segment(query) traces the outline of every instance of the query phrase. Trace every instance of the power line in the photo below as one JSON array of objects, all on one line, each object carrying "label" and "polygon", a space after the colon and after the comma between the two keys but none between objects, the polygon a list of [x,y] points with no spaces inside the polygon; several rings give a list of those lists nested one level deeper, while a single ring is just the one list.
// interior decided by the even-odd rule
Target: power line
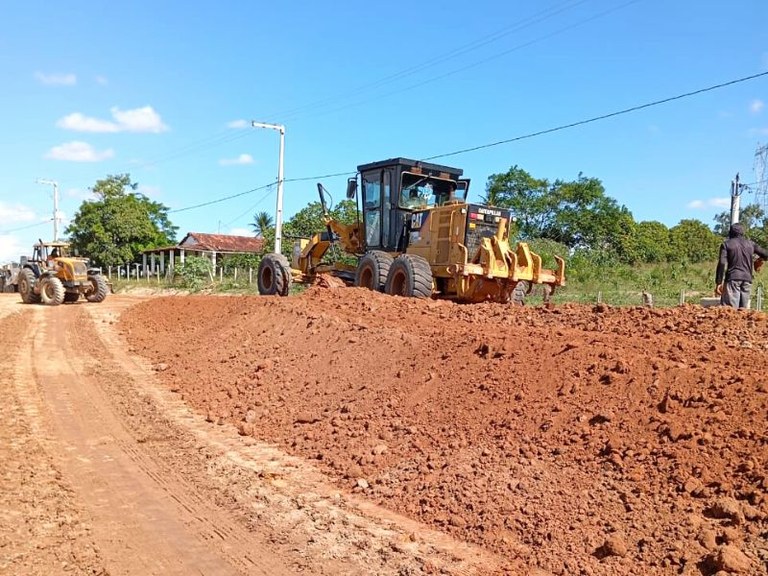
[{"label": "power line", "polygon": [[202,203],[186,207],[169,210],[168,213],[177,213],[208,206],[219,203],[239,197],[271,187],[278,183],[275,181],[268,184],[264,185],[242,192],[228,196]]},{"label": "power line", "polygon": [[5,231],[0,231],[0,235],[3,235],[12,233],[48,224],[53,219],[45,221],[35,223],[12,229],[4,230]]},{"label": "power line", "polygon": [[[569,25],[515,46],[511,48],[461,67],[445,72],[441,74],[423,79],[414,84],[394,89],[387,92],[377,94],[373,96],[342,104],[334,108],[328,108],[322,112],[316,112],[314,116],[342,111],[349,108],[412,90],[479,66],[514,52],[538,43],[573,29],[639,2],[643,0],[630,0],[623,4],[613,7]],[[332,103],[332,99],[327,99],[321,103]],[[417,71],[422,68],[417,66],[412,69]],[[369,90],[360,90],[363,94]],[[376,85],[380,85],[384,82],[380,81]],[[355,96],[354,92],[349,96]]]},{"label": "power line", "polygon": [[[649,108],[674,101],[679,100],[759,78],[768,75],[768,71],[744,77],[688,92],[594,117],[555,127],[486,144],[422,158],[421,161],[427,161],[454,156],[479,150],[494,147],[564,130],[584,125]],[[203,207],[239,197],[275,185],[276,181],[271,183],[236,194],[200,204],[168,211],[176,213]],[[356,172],[347,171],[327,174],[284,179],[284,182],[298,182],[325,179],[346,176],[354,176]]]},{"label": "power line", "polygon": [[283,119],[323,107],[327,104],[332,104],[336,100],[348,99],[356,94],[365,93],[399,79],[410,76],[422,70],[481,48],[515,32],[519,32],[587,2],[589,0],[579,0],[574,2],[569,0],[540,11],[530,16],[517,21],[496,31],[447,52],[428,59],[422,62],[353,89],[279,113],[273,113],[270,117],[279,117]]},{"label": "power line", "polygon": [[766,71],[704,88],[621,110],[579,121],[507,139],[491,143],[428,157],[421,159],[425,161],[453,156],[523,140],[580,126],[641,110],[708,92],[751,80],[768,75],[768,71]]}]

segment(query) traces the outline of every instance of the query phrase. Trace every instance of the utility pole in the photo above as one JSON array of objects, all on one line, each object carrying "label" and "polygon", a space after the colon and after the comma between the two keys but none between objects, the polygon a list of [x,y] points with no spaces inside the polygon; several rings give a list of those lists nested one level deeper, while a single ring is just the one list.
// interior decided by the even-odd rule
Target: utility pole
[{"label": "utility pole", "polygon": [[739,180],[739,173],[737,173],[734,180],[731,183],[731,201],[730,224],[734,224],[739,222],[740,210],[740,197],[743,191],[748,186],[745,184],[741,184]]},{"label": "utility pole", "polygon": [[42,179],[38,179],[36,182],[40,184],[53,185],[53,198],[54,202],[53,213],[53,242],[58,241],[58,222],[59,218],[58,201],[58,182],[52,180]]},{"label": "utility pole", "polygon": [[283,209],[284,157],[285,126],[283,125],[252,121],[252,127],[257,128],[265,128],[279,131],[280,135],[278,170],[276,211],[275,226],[275,253],[281,254]]}]

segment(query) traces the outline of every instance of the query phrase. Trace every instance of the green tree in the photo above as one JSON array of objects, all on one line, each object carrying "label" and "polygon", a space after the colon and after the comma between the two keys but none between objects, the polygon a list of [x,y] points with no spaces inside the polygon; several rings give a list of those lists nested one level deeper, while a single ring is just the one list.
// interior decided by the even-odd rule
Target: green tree
[{"label": "green tree", "polygon": [[254,231],[256,237],[263,238],[268,230],[273,228],[274,224],[273,217],[268,212],[262,211],[254,214],[254,221],[250,224]]},{"label": "green tree", "polygon": [[69,235],[73,248],[92,259],[97,266],[114,266],[134,262],[142,250],[174,244],[177,229],[168,218],[168,208],[160,203],[152,201],[137,191],[137,184],[132,182],[128,174],[110,176],[97,182],[91,190],[97,196],[97,200],[87,200],[82,203],[65,232]]},{"label": "green tree", "polygon": [[621,237],[631,234],[634,220],[629,210],[607,195],[600,180],[579,175],[576,181],[550,180],[535,178],[518,166],[514,166],[505,173],[490,175],[486,187],[486,195],[481,199],[487,203],[510,209],[516,220],[520,236],[525,239],[542,238],[553,240],[572,248],[619,252],[621,244]]},{"label": "green tree", "polygon": [[[768,216],[759,204],[753,203],[743,207],[740,211],[739,218],[739,222],[744,226],[749,237],[762,246],[766,246],[768,242]],[[730,226],[730,211],[724,211],[715,216],[714,232],[721,237],[727,237]]]},{"label": "green tree", "polygon": [[511,209],[516,221],[518,231],[520,236],[527,239],[544,237],[545,230],[554,217],[557,207],[556,200],[550,195],[549,184],[547,180],[533,178],[529,173],[515,165],[505,173],[491,175],[488,179],[486,186],[486,194],[480,199],[485,203],[493,206]]},{"label": "green tree", "polygon": [[629,264],[646,263],[657,263],[666,262],[670,256],[670,235],[668,227],[659,221],[643,221],[634,224],[631,233],[622,237],[620,253],[622,261]]},{"label": "green tree", "polygon": [[695,219],[686,219],[681,221],[669,230],[670,242],[670,253],[669,260],[675,262],[686,262],[696,263],[717,259],[719,247],[723,239],[714,232],[704,223]]},{"label": "green tree", "polygon": [[[293,238],[308,237],[325,230],[325,224],[322,207],[318,200],[309,204],[290,218],[283,226],[283,237],[289,239]],[[357,209],[355,201],[346,199],[337,204],[336,206],[329,209],[329,213],[332,218],[344,224],[350,224],[356,221],[357,217]]]}]

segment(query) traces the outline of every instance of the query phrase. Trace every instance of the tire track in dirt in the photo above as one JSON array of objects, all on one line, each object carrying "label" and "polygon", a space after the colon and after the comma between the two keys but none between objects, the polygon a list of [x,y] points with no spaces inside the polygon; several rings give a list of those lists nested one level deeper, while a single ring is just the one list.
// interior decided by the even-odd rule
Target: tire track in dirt
[{"label": "tire track in dirt", "polygon": [[75,575],[104,575],[103,564],[90,532],[91,527],[79,498],[51,456],[52,440],[42,434],[30,417],[38,418],[38,413],[25,390],[21,390],[14,377],[18,343],[25,341],[32,315],[23,312],[16,295],[0,295],[0,396],[3,400],[0,404],[0,450],[0,574],[8,574],[33,576],[65,573]]},{"label": "tire track in dirt", "polygon": [[[207,574],[212,575],[249,574],[279,575],[292,574],[264,546],[203,496],[173,468],[174,461],[162,462],[155,457],[154,442],[147,438],[134,438],[110,405],[115,401],[132,411],[130,380],[98,352],[103,348],[82,305],[54,308],[31,308],[28,345],[19,347],[15,380],[33,408],[27,411],[39,432],[59,439],[60,466],[76,492],[85,496],[85,506],[92,519],[93,535],[99,546],[109,574]],[[124,386],[124,397],[108,398],[102,386],[108,381],[112,384],[110,392]],[[174,441],[174,430],[163,429],[160,421],[159,428],[170,443]]]},{"label": "tire track in dirt", "polygon": [[158,415],[142,420],[143,433],[157,450],[164,450],[166,442],[156,442],[153,418],[169,419],[174,427],[183,429],[193,437],[195,444],[209,448],[209,480],[217,483],[223,497],[229,499],[232,509],[242,515],[243,522],[258,530],[271,532],[269,538],[286,555],[301,559],[296,567],[314,574],[343,575],[414,575],[440,573],[457,575],[490,574],[499,561],[492,555],[348,493],[342,493],[321,473],[302,459],[288,456],[274,446],[260,443],[253,438],[239,436],[232,425],[212,425],[202,414],[194,414],[179,395],[164,389],[155,379],[155,369],[144,360],[134,355],[113,327],[122,311],[137,301],[130,298],[119,304],[113,298],[109,313],[103,306],[82,308],[91,316],[99,336],[120,373],[130,376],[137,387],[136,393],[145,396],[146,403],[157,407]]}]

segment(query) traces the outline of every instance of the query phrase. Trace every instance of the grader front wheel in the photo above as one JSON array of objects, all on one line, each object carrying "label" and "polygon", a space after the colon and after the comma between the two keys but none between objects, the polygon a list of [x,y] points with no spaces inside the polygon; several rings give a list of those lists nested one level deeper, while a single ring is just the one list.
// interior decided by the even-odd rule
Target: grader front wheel
[{"label": "grader front wheel", "polygon": [[257,277],[257,283],[259,294],[264,295],[272,295],[287,296],[289,292],[292,279],[290,268],[287,258],[281,254],[272,253],[264,256],[259,265]]}]

